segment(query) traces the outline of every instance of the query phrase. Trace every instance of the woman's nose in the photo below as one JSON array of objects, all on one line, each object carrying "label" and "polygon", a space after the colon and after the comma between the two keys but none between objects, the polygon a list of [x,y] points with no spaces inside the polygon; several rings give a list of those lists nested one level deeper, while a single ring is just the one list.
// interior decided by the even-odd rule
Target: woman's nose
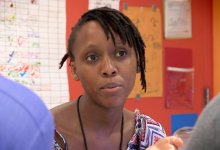
[{"label": "woman's nose", "polygon": [[117,69],[113,61],[113,59],[112,61],[109,57],[105,57],[105,58],[102,65],[102,72],[101,73],[103,77],[112,77],[116,75],[117,73]]}]

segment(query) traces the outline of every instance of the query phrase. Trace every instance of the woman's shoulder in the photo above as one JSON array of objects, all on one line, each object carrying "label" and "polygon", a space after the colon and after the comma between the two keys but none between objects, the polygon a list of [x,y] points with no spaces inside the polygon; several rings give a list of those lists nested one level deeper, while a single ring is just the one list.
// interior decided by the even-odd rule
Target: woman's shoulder
[{"label": "woman's shoulder", "polygon": [[72,110],[75,104],[75,102],[73,101],[69,101],[71,102],[67,102],[63,104],[57,106],[51,109],[50,111],[53,113],[54,117],[61,116],[63,116],[65,113],[65,116],[68,112]]},{"label": "woman's shoulder", "polygon": [[51,109],[51,111],[53,115],[55,124],[55,128],[60,132],[62,133],[62,134],[67,132],[69,129],[69,122],[73,121],[75,113],[75,103],[74,101],[70,101],[70,102],[65,103],[55,107]]},{"label": "woman's shoulder", "polygon": [[53,113],[55,125],[56,131],[55,129],[54,140],[54,150],[67,150],[67,140],[72,126],[69,126],[69,122],[75,122],[72,120],[75,112],[74,110],[75,106],[75,101],[72,101],[65,103],[55,107],[51,109],[52,114]]}]

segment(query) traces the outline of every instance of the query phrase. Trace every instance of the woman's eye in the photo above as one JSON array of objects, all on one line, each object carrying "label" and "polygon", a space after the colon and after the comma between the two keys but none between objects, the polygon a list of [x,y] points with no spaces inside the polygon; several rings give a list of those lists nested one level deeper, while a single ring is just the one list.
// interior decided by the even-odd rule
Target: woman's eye
[{"label": "woman's eye", "polygon": [[122,57],[128,54],[127,53],[125,50],[121,50],[117,52],[116,55],[118,57]]},{"label": "woman's eye", "polygon": [[92,55],[88,55],[86,58],[87,61],[97,61],[98,58],[99,57],[94,54],[90,54]]}]

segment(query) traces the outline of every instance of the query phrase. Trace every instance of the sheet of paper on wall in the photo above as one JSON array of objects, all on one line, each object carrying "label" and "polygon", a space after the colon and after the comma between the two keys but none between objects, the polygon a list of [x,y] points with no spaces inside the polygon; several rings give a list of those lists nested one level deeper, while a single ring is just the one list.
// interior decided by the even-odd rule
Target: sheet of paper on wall
[{"label": "sheet of paper on wall", "polygon": [[119,10],[119,6],[120,0],[89,0],[89,8],[88,6],[89,10],[92,9],[101,7],[105,6],[111,8],[113,8]]},{"label": "sheet of paper on wall", "polygon": [[151,5],[154,7],[136,7],[124,5],[123,13],[129,17],[132,20],[139,30],[144,41],[146,45],[145,55],[146,61],[146,71],[145,76],[147,83],[147,88],[146,93],[142,89],[140,79],[140,73],[137,74],[134,88],[129,96],[129,98],[134,98],[138,99],[141,97],[161,97],[163,94],[163,62],[162,51],[163,53],[162,46],[162,38],[161,17],[161,13],[159,7],[158,9],[155,5]]},{"label": "sheet of paper on wall", "polygon": [[44,101],[49,109],[64,102],[69,101],[69,93],[67,76],[66,65],[59,71],[59,62],[66,50],[66,5],[65,1],[53,0],[31,0],[15,1],[1,0],[0,3],[0,74],[8,77],[28,87],[37,93]]},{"label": "sheet of paper on wall", "polygon": [[192,56],[192,50],[190,49],[176,48],[172,48],[169,47],[165,48],[165,62],[166,72],[165,77],[166,75],[165,82],[165,100],[166,108],[191,108],[192,106],[194,91],[194,70]]},{"label": "sheet of paper on wall", "polygon": [[165,38],[168,39],[191,38],[192,36],[192,32],[191,13],[191,0],[164,0],[164,8],[165,32]]}]

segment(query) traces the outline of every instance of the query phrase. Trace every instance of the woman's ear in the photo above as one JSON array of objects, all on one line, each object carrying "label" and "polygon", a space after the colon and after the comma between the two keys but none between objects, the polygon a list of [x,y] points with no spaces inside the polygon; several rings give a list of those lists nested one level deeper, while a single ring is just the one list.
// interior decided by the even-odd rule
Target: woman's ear
[{"label": "woman's ear", "polygon": [[75,81],[79,81],[79,78],[76,72],[75,62],[74,64],[74,62],[70,62],[71,73],[73,78]]}]

